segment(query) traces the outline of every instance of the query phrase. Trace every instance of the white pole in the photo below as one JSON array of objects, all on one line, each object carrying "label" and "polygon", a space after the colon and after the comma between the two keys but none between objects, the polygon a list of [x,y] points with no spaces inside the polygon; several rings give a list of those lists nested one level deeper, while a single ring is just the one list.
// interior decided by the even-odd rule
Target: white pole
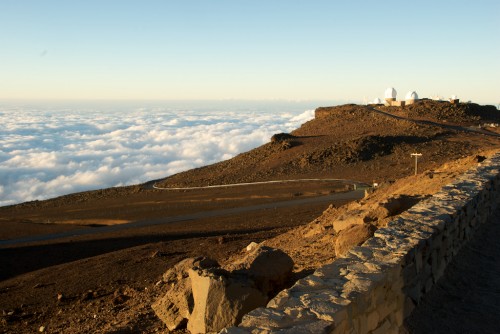
[{"label": "white pole", "polygon": [[415,157],[415,175],[417,175],[418,171],[418,157],[422,156],[422,154],[420,153],[413,153],[410,155]]}]

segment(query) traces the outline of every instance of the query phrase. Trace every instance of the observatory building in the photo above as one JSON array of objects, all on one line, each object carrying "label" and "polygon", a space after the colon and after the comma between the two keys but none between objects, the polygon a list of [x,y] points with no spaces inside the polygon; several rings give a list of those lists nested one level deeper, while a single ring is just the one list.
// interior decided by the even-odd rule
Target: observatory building
[{"label": "observatory building", "polygon": [[392,102],[396,101],[397,93],[397,91],[392,87],[388,87],[390,88],[387,88],[384,95],[385,96],[385,100],[390,106],[392,103]]},{"label": "observatory building", "polygon": [[414,91],[410,91],[406,94],[405,98],[406,102],[407,105],[415,103],[419,98],[418,99],[418,94]]},{"label": "observatory building", "polygon": [[384,96],[385,95],[386,106],[393,106],[404,107],[405,103],[405,101],[397,101],[396,99],[397,95],[397,91],[392,87],[386,89]]}]

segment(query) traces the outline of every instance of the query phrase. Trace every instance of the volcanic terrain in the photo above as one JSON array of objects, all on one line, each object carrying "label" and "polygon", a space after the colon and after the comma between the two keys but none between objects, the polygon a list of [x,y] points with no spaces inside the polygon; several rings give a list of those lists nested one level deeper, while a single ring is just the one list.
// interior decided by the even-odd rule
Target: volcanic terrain
[{"label": "volcanic terrain", "polygon": [[[266,144],[228,160],[139,185],[78,193],[43,201],[36,201],[0,208],[0,308],[2,312],[0,333],[18,333],[42,331],[50,333],[153,333],[167,329],[151,310],[151,304],[169,288],[162,282],[162,274],[180,260],[195,256],[208,256],[227,265],[252,241],[283,249],[295,262],[295,279],[335,259],[339,235],[332,223],[358,217],[369,217],[375,227],[383,226],[392,217],[433,193],[456,176],[497,150],[500,142],[498,126],[500,115],[496,107],[423,100],[404,108],[350,105],[317,108],[315,118],[289,134],[276,134]],[[268,181],[316,179],[315,180],[186,190],[163,189]],[[399,202],[398,210],[381,215],[381,203],[389,203],[393,198]],[[418,175],[414,175],[414,160],[410,153],[423,153],[418,163]],[[380,185],[376,190],[359,190],[362,183]],[[352,181],[356,181],[358,190],[353,191]]]}]

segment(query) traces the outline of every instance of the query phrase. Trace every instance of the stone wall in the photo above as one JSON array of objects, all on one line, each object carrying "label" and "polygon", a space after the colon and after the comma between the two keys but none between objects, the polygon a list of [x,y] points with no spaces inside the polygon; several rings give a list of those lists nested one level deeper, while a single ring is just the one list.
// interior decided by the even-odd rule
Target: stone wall
[{"label": "stone wall", "polygon": [[453,183],[442,188],[440,192],[428,199],[419,203],[389,223],[387,227],[377,230],[374,236],[361,246],[352,248],[346,256],[316,270],[313,274],[298,281],[291,288],[281,292],[264,308],[258,308],[244,316],[240,326],[224,329],[221,333],[241,334],[246,333],[398,333],[403,321],[442,275],[447,265],[463,245],[467,243],[476,229],[487,220],[495,205],[500,185],[500,155],[496,155],[461,176]]}]

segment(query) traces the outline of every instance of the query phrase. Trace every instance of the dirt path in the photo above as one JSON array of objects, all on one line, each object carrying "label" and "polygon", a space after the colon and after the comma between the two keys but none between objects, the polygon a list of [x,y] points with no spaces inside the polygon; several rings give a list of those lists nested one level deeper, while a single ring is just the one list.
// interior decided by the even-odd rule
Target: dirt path
[{"label": "dirt path", "polygon": [[450,264],[445,273],[433,290],[426,296],[405,323],[406,330],[410,333],[479,333],[483,334],[490,333],[500,333],[500,263],[499,259],[500,249],[500,207],[497,208],[493,216],[476,234],[469,244],[463,247]]}]

